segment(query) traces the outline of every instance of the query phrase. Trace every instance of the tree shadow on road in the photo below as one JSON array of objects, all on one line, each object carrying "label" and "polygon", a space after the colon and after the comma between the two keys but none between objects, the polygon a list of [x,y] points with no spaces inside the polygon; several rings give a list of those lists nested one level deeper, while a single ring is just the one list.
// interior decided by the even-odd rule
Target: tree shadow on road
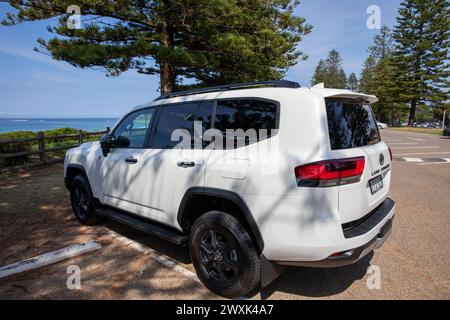
[{"label": "tree shadow on road", "polygon": [[[277,292],[281,292],[303,297],[328,297],[343,292],[351,286],[354,282],[363,278],[366,274],[372,258],[374,254],[371,252],[355,264],[343,267],[335,268],[318,268],[288,267],[281,276],[267,287],[253,293],[247,298],[252,298],[260,294],[261,299],[267,299]],[[120,224],[113,221],[107,220],[104,224],[107,228],[127,238],[159,252],[183,264],[191,264],[189,252],[186,246],[179,246],[171,244],[165,241],[142,232]]]},{"label": "tree shadow on road", "polygon": [[103,224],[105,227],[121,236],[125,237],[142,245],[156,251],[169,257],[183,264],[190,264],[191,262],[189,251],[186,245],[179,246],[170,243],[157,237],[151,235],[114,221],[107,219]]}]

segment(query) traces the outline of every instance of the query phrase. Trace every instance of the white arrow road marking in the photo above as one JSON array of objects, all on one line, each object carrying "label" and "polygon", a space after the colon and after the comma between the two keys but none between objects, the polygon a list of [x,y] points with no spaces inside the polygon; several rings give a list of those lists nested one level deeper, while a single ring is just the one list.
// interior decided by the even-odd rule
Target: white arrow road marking
[{"label": "white arrow road marking", "polygon": [[408,162],[423,162],[423,160],[419,158],[410,158],[404,157],[403,159]]},{"label": "white arrow road marking", "polygon": [[50,252],[31,258],[0,267],[0,278],[2,278],[14,274],[38,268],[80,255],[85,253],[99,249],[103,246],[95,241],[89,241],[89,242],[78,244],[54,251]]}]

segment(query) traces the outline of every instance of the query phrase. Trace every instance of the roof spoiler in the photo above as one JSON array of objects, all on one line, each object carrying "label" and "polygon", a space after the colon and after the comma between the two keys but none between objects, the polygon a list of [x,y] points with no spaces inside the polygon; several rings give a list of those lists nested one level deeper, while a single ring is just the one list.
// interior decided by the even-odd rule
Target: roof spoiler
[{"label": "roof spoiler", "polygon": [[359,99],[371,104],[377,102],[378,100],[377,96],[360,93],[359,93],[344,89],[334,89],[328,88],[312,87],[311,90],[320,94],[324,97],[327,98],[332,98],[330,97],[336,98],[355,99]]},{"label": "roof spoiler", "polygon": [[369,95],[360,93],[352,93],[350,94],[340,94],[327,96],[327,98],[331,98],[332,97],[336,98],[355,99],[361,99],[371,104],[375,103],[379,100],[378,99],[377,97],[373,95]]}]

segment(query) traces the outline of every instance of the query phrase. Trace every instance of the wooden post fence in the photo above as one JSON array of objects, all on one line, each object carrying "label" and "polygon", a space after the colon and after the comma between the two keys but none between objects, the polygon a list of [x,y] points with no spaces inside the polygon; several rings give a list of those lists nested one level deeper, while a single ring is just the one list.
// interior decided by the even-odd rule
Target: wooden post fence
[{"label": "wooden post fence", "polygon": [[45,136],[44,132],[38,132],[37,135],[38,140],[39,154],[40,160],[41,162],[46,163],[48,159],[46,152],[45,145]]},{"label": "wooden post fence", "polygon": [[[44,132],[37,132],[35,137],[24,138],[5,140],[0,140],[0,146],[11,144],[30,144],[30,142],[37,143],[37,148],[29,151],[9,152],[2,152],[0,149],[0,167],[2,164],[2,159],[26,157],[33,155],[39,155],[39,163],[46,163],[64,160],[64,157],[57,158],[53,157],[49,160],[49,152],[60,152],[80,145],[87,140],[92,140],[91,137],[100,136],[108,132],[106,131],[88,132],[84,132],[78,129],[77,133],[60,135],[58,136],[46,136]],[[77,144],[54,147],[49,149],[46,148],[46,140],[57,140],[59,139],[66,139],[73,140]]]},{"label": "wooden post fence", "polygon": [[82,130],[78,130],[79,142],[80,146],[83,142],[83,132]]}]

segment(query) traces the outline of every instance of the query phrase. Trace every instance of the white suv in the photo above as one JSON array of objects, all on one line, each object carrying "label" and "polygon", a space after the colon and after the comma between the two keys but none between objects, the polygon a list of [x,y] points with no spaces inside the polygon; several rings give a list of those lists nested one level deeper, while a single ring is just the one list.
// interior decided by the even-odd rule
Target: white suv
[{"label": "white suv", "polygon": [[396,206],[390,196],[391,156],[388,146],[381,140],[370,104],[377,101],[376,97],[340,89],[302,88],[293,81],[271,81],[223,86],[175,93],[160,97],[153,102],[136,107],[122,118],[113,129],[98,142],[85,143],[67,152],[65,163],[65,181],[70,193],[73,210],[80,223],[93,225],[106,216],[177,244],[189,243],[189,251],[199,278],[212,291],[227,297],[239,297],[252,291],[260,284],[265,287],[281,272],[282,266],[336,267],[354,263],[383,243],[390,233]]}]

